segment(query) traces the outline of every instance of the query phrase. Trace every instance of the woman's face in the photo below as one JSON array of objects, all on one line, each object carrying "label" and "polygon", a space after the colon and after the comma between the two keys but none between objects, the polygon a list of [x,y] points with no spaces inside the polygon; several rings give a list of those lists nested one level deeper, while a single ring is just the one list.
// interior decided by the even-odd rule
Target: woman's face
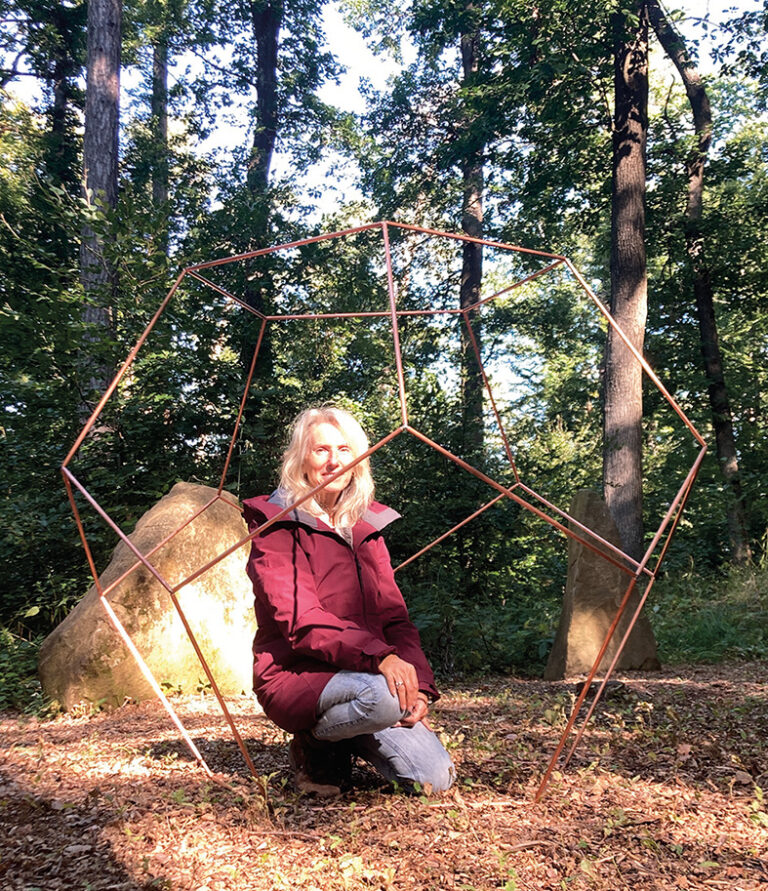
[{"label": "woman's face", "polygon": [[[321,422],[312,427],[309,434],[308,447],[303,466],[304,475],[312,487],[318,486],[326,481],[354,458],[352,451],[343,434],[335,425],[327,422]],[[327,510],[334,505],[341,493],[349,483],[354,471],[350,470],[328,484],[315,497],[322,507]]]}]

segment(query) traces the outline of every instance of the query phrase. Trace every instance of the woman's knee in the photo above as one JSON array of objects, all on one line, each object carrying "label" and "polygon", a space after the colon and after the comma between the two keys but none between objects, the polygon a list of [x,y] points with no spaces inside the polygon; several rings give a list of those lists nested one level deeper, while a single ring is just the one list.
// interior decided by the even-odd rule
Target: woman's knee
[{"label": "woman's knee", "polygon": [[386,680],[382,675],[370,675],[368,682],[360,691],[359,698],[368,713],[370,719],[380,723],[382,728],[393,726],[404,716],[397,697],[393,696],[389,690]]},{"label": "woman's knee", "polygon": [[412,779],[427,793],[435,793],[447,791],[453,784],[455,777],[455,768],[449,753],[441,746],[439,751],[434,751],[429,759],[420,761],[412,772],[416,774]]},{"label": "woman's knee", "polygon": [[390,694],[385,678],[381,675],[346,672],[341,672],[328,683],[319,703],[319,718],[313,732],[316,737],[333,741],[376,732],[396,724],[403,715],[397,699]]},{"label": "woman's knee", "polygon": [[430,792],[443,792],[450,788],[455,778],[455,769],[450,756],[435,734],[422,724],[418,724],[413,727],[392,727],[366,737],[358,738],[353,751],[371,763],[383,776],[410,790]]}]

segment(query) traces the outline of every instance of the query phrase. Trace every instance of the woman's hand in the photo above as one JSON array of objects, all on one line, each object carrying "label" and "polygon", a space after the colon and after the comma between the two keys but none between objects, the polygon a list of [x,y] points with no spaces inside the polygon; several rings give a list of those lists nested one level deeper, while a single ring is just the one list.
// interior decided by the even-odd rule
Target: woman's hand
[{"label": "woman's hand", "polygon": [[401,709],[412,714],[417,710],[421,701],[418,688],[418,681],[415,667],[393,653],[383,658],[379,665],[379,671],[386,679],[390,693],[398,698]]},{"label": "woman's hand", "polygon": [[426,694],[420,691],[418,697],[416,706],[398,722],[398,726],[413,726],[420,721],[424,723],[427,729],[431,729],[429,722],[427,718],[429,703]]}]

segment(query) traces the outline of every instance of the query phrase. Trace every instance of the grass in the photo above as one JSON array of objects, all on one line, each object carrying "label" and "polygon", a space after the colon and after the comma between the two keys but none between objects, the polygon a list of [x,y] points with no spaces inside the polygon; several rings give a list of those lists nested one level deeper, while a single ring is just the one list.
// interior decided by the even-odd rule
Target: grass
[{"label": "grass", "polygon": [[651,594],[649,615],[657,639],[661,662],[713,663],[728,660],[766,659],[768,652],[768,567],[733,569],[724,574],[701,575],[689,572],[659,580]]}]

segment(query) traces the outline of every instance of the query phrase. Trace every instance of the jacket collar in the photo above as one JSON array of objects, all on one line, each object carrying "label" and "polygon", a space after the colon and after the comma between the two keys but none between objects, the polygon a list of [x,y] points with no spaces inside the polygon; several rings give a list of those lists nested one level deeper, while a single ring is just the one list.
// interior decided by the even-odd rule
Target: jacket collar
[{"label": "jacket collar", "polygon": [[[401,517],[398,512],[377,502],[372,502],[363,516],[353,527],[353,538],[355,546],[371,535],[382,530],[388,525]],[[290,511],[286,516],[295,521],[311,528],[334,532],[336,531],[320,519],[299,506]],[[267,503],[281,509],[287,507],[291,502],[291,498],[284,489],[278,488],[270,496]]]}]

